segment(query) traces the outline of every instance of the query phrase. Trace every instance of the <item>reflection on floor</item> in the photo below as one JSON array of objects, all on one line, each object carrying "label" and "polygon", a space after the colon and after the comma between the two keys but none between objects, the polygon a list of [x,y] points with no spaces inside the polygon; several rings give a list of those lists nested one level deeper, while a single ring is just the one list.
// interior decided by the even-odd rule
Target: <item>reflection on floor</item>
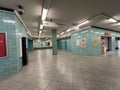
[{"label": "reflection on floor", "polygon": [[120,90],[120,54],[117,52],[106,55],[94,56],[87,56],[75,54],[67,51],[59,51],[59,55],[54,56],[53,57],[52,52],[49,48],[49,50],[37,50],[29,53],[29,62],[28,66],[25,66],[19,73],[5,77],[0,77],[0,90]]}]

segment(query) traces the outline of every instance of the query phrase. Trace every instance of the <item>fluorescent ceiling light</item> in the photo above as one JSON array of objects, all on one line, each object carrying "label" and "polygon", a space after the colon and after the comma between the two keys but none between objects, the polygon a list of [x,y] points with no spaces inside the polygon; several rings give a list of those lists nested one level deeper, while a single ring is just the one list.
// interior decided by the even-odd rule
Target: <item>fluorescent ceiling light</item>
[{"label": "fluorescent ceiling light", "polygon": [[59,34],[63,35],[65,33],[63,32]]},{"label": "fluorescent ceiling light", "polygon": [[8,23],[13,23],[14,25],[15,21],[13,20],[3,20],[3,22]]},{"label": "fluorescent ceiling light", "polygon": [[43,22],[45,20],[47,15],[48,9],[43,8],[42,17]]},{"label": "fluorescent ceiling light", "polygon": [[120,25],[120,22],[118,22],[117,25]]},{"label": "fluorescent ceiling light", "polygon": [[43,31],[39,31],[39,34],[43,33],[41,32]]},{"label": "fluorescent ceiling light", "polygon": [[41,23],[40,28],[41,29],[43,29],[43,25]]},{"label": "fluorescent ceiling light", "polygon": [[41,34],[38,35],[41,36]]},{"label": "fluorescent ceiling light", "polygon": [[116,22],[118,21],[112,18],[111,18],[109,19],[108,20],[108,21],[112,22]]},{"label": "fluorescent ceiling light", "polygon": [[90,22],[89,20],[88,20],[84,22],[79,24],[78,26],[81,26]]},{"label": "fluorescent ceiling light", "polygon": [[68,30],[65,31],[67,32],[72,31],[70,30],[72,29],[68,29]]}]

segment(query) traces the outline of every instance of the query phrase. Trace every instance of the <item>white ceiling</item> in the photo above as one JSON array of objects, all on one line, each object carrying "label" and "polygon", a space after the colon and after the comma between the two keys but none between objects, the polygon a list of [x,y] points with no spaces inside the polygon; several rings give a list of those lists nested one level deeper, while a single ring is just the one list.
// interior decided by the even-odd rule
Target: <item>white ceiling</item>
[{"label": "white ceiling", "polygon": [[[92,25],[105,28],[112,29],[118,31],[120,31],[120,26],[117,25],[109,22],[107,20],[108,17],[103,15],[100,15],[94,18],[91,18],[97,14],[102,12],[110,16],[110,17],[114,17],[115,19],[120,20],[120,0],[45,0],[45,3],[51,2],[49,4],[49,11],[47,16],[47,20],[53,19],[51,20],[54,22],[58,22],[56,23],[64,24],[65,26],[65,27],[69,27],[73,25],[73,24],[77,24],[82,22],[83,21],[87,19],[90,19],[91,22],[88,24],[81,27],[81,28],[83,27]],[[35,36],[39,35],[38,34],[38,31],[39,27],[42,9],[42,6],[43,0],[0,0],[0,7],[10,8],[13,9],[17,10],[17,5],[22,5],[24,9],[24,15],[21,16],[26,25],[30,31],[31,34]],[[51,36],[51,28],[43,28],[46,30],[42,31],[45,33],[42,35]],[[65,30],[64,26],[63,28],[62,28],[57,29],[59,30],[58,33],[59,33]]]}]

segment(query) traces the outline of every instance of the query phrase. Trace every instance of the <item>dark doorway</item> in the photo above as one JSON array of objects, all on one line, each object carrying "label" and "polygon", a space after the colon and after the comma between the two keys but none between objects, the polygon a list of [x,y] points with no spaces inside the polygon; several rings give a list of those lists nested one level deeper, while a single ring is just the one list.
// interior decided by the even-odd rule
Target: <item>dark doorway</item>
[{"label": "dark doorway", "polygon": [[118,50],[120,47],[120,37],[116,37],[115,40],[115,50]]},{"label": "dark doorway", "polygon": [[107,37],[108,39],[108,47],[107,51],[111,51],[111,37]]},{"label": "dark doorway", "polygon": [[22,37],[22,61],[23,65],[27,65],[28,61],[28,58],[26,45],[26,37]]},{"label": "dark doorway", "polygon": [[103,36],[101,38],[101,43],[102,47],[101,45],[102,54],[104,52],[111,51],[111,37]]}]

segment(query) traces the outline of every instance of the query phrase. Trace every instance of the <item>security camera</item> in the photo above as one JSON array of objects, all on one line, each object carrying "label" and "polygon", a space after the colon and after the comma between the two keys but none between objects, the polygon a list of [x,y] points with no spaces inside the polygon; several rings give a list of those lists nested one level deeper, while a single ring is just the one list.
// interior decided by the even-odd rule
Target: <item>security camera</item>
[{"label": "security camera", "polygon": [[22,15],[24,14],[24,10],[18,10],[18,12],[21,16]]},{"label": "security camera", "polygon": [[24,13],[23,7],[20,5],[18,5],[18,10],[17,10],[20,15],[23,15]]}]

